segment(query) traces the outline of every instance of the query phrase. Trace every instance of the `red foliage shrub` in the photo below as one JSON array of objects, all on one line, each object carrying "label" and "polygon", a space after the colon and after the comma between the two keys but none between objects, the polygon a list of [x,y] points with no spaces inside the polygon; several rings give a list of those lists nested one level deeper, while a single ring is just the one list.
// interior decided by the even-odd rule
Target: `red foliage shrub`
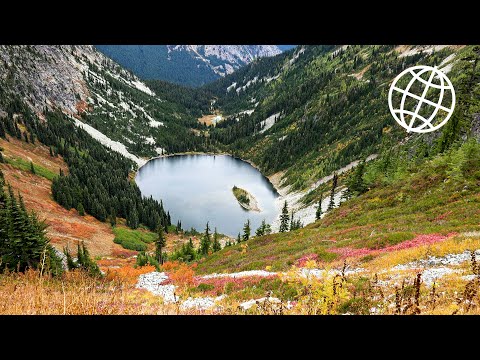
[{"label": "red foliage shrub", "polygon": [[239,278],[225,277],[214,278],[208,279],[204,279],[201,277],[194,277],[194,286],[198,286],[201,284],[208,284],[214,287],[203,292],[205,295],[212,296],[217,296],[221,294],[225,293],[225,289],[228,284],[230,291],[237,291],[242,289],[248,286],[252,286],[257,284],[263,279],[273,279],[277,277],[277,275],[266,276],[268,277],[255,276],[243,277]]},{"label": "red foliage shrub", "polygon": [[372,254],[372,255],[399,250],[415,247],[423,245],[427,245],[446,240],[447,239],[457,234],[455,233],[450,233],[446,235],[435,234],[417,235],[414,239],[402,242],[401,243],[376,250],[365,248],[355,249],[350,247],[336,248],[332,248],[327,251],[336,253],[340,255],[344,258],[347,257],[352,257],[363,256]]},{"label": "red foliage shrub", "polygon": [[309,254],[305,255],[297,260],[295,264],[298,267],[303,267],[306,265],[307,261],[315,260],[316,262],[318,259],[318,254],[312,253],[313,254]]},{"label": "red foliage shrub", "polygon": [[124,249],[113,249],[112,252],[112,256],[125,259],[131,257],[135,255],[137,255],[138,252],[136,251]]}]

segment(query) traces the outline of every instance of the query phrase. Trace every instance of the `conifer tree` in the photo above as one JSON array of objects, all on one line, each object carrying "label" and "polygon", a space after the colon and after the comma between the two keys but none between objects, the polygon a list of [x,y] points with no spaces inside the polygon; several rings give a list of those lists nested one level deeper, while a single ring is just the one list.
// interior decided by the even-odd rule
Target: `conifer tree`
[{"label": "conifer tree", "polygon": [[78,268],[78,264],[74,261],[72,256],[68,248],[69,247],[64,247],[64,248],[63,252],[66,258],[67,268],[70,271],[75,269]]},{"label": "conifer tree", "polygon": [[264,229],[264,235],[267,235],[271,233],[272,232],[271,225],[267,223],[266,222]]},{"label": "conifer tree", "polygon": [[249,240],[251,232],[250,224],[250,220],[248,218],[246,222],[244,225],[243,229],[243,233],[242,240],[245,241]]},{"label": "conifer tree", "polygon": [[241,235],[242,234],[238,233],[237,238],[237,243],[238,245],[241,241]]},{"label": "conifer tree", "polygon": [[200,248],[200,253],[203,255],[208,255],[211,245],[210,234],[209,222],[207,222],[206,225],[205,232],[201,239]]},{"label": "conifer tree", "polygon": [[261,224],[257,229],[255,235],[257,236],[261,236],[265,235],[265,230],[266,226],[265,219],[263,219]]},{"label": "conifer tree", "polygon": [[336,173],[335,172],[332,181],[332,185],[330,197],[330,201],[327,209],[328,211],[332,210],[335,206],[334,198],[337,185],[338,181],[338,177]]},{"label": "conifer tree", "polygon": [[284,205],[282,209],[282,212],[280,216],[280,226],[279,231],[282,232],[287,232],[288,230],[289,215],[288,214],[288,205],[286,200],[285,199]]},{"label": "conifer tree", "polygon": [[318,206],[316,212],[316,220],[317,220],[321,219],[322,213],[322,204],[323,198],[321,194],[320,196],[320,200],[319,198]]},{"label": "conifer tree", "polygon": [[214,231],[213,238],[213,243],[212,248],[213,252],[217,252],[217,251],[221,250],[221,245],[218,239],[217,227],[216,229],[216,226]]},{"label": "conifer tree", "polygon": [[33,162],[30,162],[30,171],[32,174],[36,174],[35,168]]},{"label": "conifer tree", "polygon": [[192,238],[189,238],[189,240],[185,248],[184,254],[186,261],[191,261],[195,260],[196,254]]},{"label": "conifer tree", "polygon": [[79,203],[77,206],[77,210],[80,216],[84,216],[85,215],[85,211],[83,206],[82,203]]},{"label": "conifer tree", "polygon": [[36,215],[27,211],[22,197],[18,194],[18,201],[11,186],[8,186],[8,194],[4,190],[5,183],[3,174],[0,170],[0,261],[1,265],[0,272],[6,268],[12,271],[23,271],[29,268],[38,268],[41,264],[43,271],[48,271],[55,275],[62,271],[60,260],[51,246],[45,234],[45,224],[39,221]]},{"label": "conifer tree", "polygon": [[127,219],[127,226],[128,226],[133,229],[134,229],[138,228],[139,224],[138,214],[136,208],[134,208],[130,211],[130,215]]},{"label": "conifer tree", "polygon": [[349,180],[347,184],[349,190],[354,194],[359,195],[364,193],[367,189],[364,181],[363,176],[365,172],[365,161],[362,161],[356,168],[354,173],[353,175]]},{"label": "conifer tree", "polygon": [[8,252],[8,242],[7,238],[8,234],[8,226],[9,228],[8,220],[7,195],[4,190],[4,179],[2,171],[0,169],[0,261],[3,255]]},{"label": "conifer tree", "polygon": [[163,263],[163,249],[166,245],[166,240],[164,235],[162,226],[159,226],[157,232],[157,239],[155,242],[155,255],[156,259],[161,266]]}]

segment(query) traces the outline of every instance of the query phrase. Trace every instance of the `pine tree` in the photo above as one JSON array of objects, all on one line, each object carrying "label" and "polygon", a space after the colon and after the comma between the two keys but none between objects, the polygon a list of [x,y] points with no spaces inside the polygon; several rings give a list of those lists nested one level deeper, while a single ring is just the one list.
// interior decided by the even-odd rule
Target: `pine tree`
[{"label": "pine tree", "polygon": [[112,207],[110,211],[109,219],[110,223],[110,224],[112,227],[116,226],[116,212],[114,208]]},{"label": "pine tree", "polygon": [[134,229],[138,228],[139,224],[138,214],[136,208],[134,208],[130,211],[130,215],[127,219],[127,226],[128,226],[133,229]]},{"label": "pine tree", "polygon": [[[2,171],[0,169],[0,261],[3,260],[3,254],[8,253],[8,238],[7,240],[9,223],[8,222],[8,202],[7,195],[4,190],[4,179]],[[2,270],[0,267],[0,271]]]},{"label": "pine tree", "polygon": [[265,228],[266,226],[265,219],[263,219],[261,224],[257,229],[255,235],[258,236],[263,236],[265,233]]},{"label": "pine tree", "polygon": [[335,206],[334,198],[335,196],[335,192],[337,185],[338,181],[338,177],[336,173],[335,172],[333,178],[332,183],[332,187],[331,191],[330,200],[327,210],[329,211],[333,209]]},{"label": "pine tree", "polygon": [[81,246],[79,242],[77,245],[77,267],[78,267],[86,271],[91,276],[97,277],[101,276],[101,272],[97,264],[91,259],[90,254],[84,242],[82,241]]},{"label": "pine tree", "polygon": [[295,227],[296,223],[294,219],[294,213],[296,213],[292,210],[291,216],[290,219],[290,231],[295,230]]},{"label": "pine tree", "polygon": [[84,216],[85,215],[85,211],[83,206],[82,203],[78,203],[78,204],[76,208],[80,216]]},{"label": "pine tree", "polygon": [[218,237],[217,228],[215,227],[213,238],[213,244],[212,248],[213,252],[217,252],[217,251],[221,250],[221,245],[218,239]]},{"label": "pine tree", "polygon": [[30,171],[32,174],[36,174],[35,168],[33,162],[30,162]]},{"label": "pine tree", "polygon": [[247,221],[244,225],[243,229],[243,233],[242,240],[245,241],[249,240],[251,232],[250,224],[250,220],[248,218]]},{"label": "pine tree", "polygon": [[195,260],[196,254],[192,238],[189,238],[189,240],[185,248],[184,254],[186,261],[191,261]]},{"label": "pine tree", "polygon": [[364,193],[367,189],[364,181],[363,176],[365,172],[365,161],[362,161],[356,168],[354,173],[347,183],[348,189],[354,194],[359,195]]},{"label": "pine tree", "polygon": [[237,243],[238,245],[241,241],[241,235],[242,234],[238,233],[237,238]]},{"label": "pine tree", "polygon": [[77,244],[77,263],[79,266],[80,267],[84,267],[87,261],[86,260],[84,256],[83,249],[79,241]]},{"label": "pine tree", "polygon": [[72,256],[68,248],[69,247],[64,247],[64,248],[63,252],[66,258],[67,268],[70,271],[75,269],[78,268],[78,264],[74,261]]},{"label": "pine tree", "polygon": [[265,223],[264,234],[265,235],[267,235],[271,233],[272,232],[271,225],[267,223],[266,225]]},{"label": "pine tree", "polygon": [[321,219],[322,213],[322,204],[323,198],[321,194],[320,196],[320,200],[319,198],[318,206],[316,212],[316,220],[317,220]]},{"label": "pine tree", "polygon": [[205,232],[201,240],[200,247],[200,253],[203,255],[208,255],[208,253],[210,249],[211,244],[210,235],[209,230],[210,232],[209,224],[207,221]]},{"label": "pine tree", "polygon": [[164,235],[162,226],[159,226],[157,230],[157,239],[155,242],[155,256],[159,264],[162,265],[163,263],[163,249],[166,245],[166,240]]},{"label": "pine tree", "polygon": [[289,215],[288,214],[288,205],[286,200],[285,199],[284,205],[282,209],[282,212],[280,216],[280,226],[279,231],[282,232],[287,232],[288,230]]}]

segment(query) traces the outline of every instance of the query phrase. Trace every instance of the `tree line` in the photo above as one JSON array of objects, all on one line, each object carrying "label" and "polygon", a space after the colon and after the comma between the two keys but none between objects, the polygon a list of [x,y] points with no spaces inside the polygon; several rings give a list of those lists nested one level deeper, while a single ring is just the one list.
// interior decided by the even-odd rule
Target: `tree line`
[{"label": "tree line", "polygon": [[50,147],[52,156],[61,155],[69,168],[68,175],[61,171],[52,184],[52,193],[55,200],[61,205],[67,209],[75,208],[80,214],[87,213],[102,221],[109,221],[115,226],[117,216],[125,218],[129,227],[137,228],[141,223],[154,231],[160,226],[167,228],[171,223],[170,215],[163,207],[162,203],[152,198],[143,197],[138,187],[134,182],[129,180],[129,174],[134,168],[134,163],[121,155],[105,147],[93,139],[82,129],[75,126],[70,119],[59,111],[44,111],[46,121],[41,122],[24,107],[20,108],[24,116],[13,118],[13,113],[9,113],[8,117],[0,122],[0,127],[7,133],[13,136],[17,136],[16,132],[11,130],[19,128],[20,122],[28,129],[31,137]]}]

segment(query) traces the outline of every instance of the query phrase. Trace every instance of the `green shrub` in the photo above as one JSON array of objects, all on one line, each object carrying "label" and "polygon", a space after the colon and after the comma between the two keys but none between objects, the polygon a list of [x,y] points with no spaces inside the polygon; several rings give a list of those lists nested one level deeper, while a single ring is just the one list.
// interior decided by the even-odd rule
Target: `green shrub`
[{"label": "green shrub", "polygon": [[200,283],[196,288],[196,290],[200,292],[205,292],[214,289],[215,287],[214,285],[205,283]]},{"label": "green shrub", "polygon": [[114,242],[115,243],[119,244],[124,248],[130,250],[140,251],[144,251],[147,249],[147,245],[144,243],[138,240],[131,238],[123,238],[115,237]]},{"label": "green shrub", "polygon": [[145,251],[147,248],[147,244],[151,243],[156,240],[156,234],[146,231],[138,230],[134,230],[126,228],[120,227],[114,227],[113,230],[115,237],[114,242],[120,245],[126,249],[140,251]]},{"label": "green shrub", "polygon": [[323,247],[322,249],[319,249],[316,253],[318,256],[318,261],[331,262],[337,259],[339,256],[338,254],[326,251]]},{"label": "green shrub", "polygon": [[153,267],[154,265],[158,272],[160,269],[158,261],[152,256],[144,252],[141,252],[137,255],[135,267],[142,266],[152,265]]},{"label": "green shrub", "polygon": [[357,315],[369,315],[369,310],[371,306],[371,303],[366,298],[360,297],[356,297],[358,298],[353,298],[349,299],[342,303],[339,307],[339,313],[349,313]]}]

